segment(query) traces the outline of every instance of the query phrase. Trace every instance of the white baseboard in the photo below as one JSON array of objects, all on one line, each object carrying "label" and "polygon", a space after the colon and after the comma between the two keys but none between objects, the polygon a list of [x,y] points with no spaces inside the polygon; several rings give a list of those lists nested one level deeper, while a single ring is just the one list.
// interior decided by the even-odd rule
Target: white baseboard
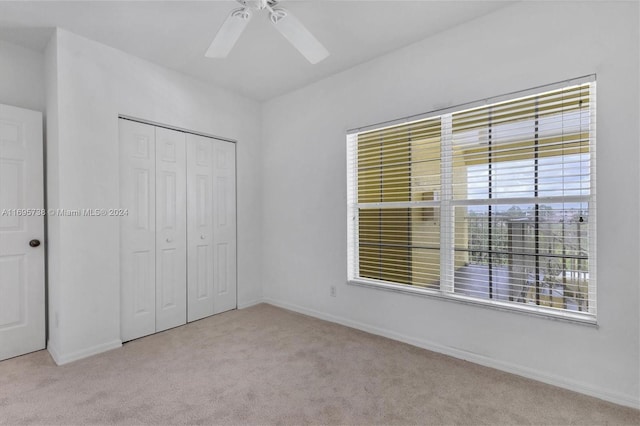
[{"label": "white baseboard", "polygon": [[58,361],[60,358],[59,353],[53,342],[49,340],[48,339],[46,348],[53,360],[57,365],[61,365]]},{"label": "white baseboard", "polygon": [[262,299],[258,299],[251,301],[237,304],[237,309],[243,309],[260,304],[260,303],[264,303],[264,300]]},{"label": "white baseboard", "polygon": [[98,345],[78,351],[67,354],[61,354],[57,347],[49,340],[47,344],[47,349],[54,361],[58,365],[63,365],[104,352],[121,347],[123,342],[120,339]]},{"label": "white baseboard", "polygon": [[491,358],[421,339],[408,336],[385,329],[372,326],[346,318],[332,315],[285,302],[278,301],[266,297],[263,302],[285,309],[289,310],[377,335],[385,337],[415,346],[485,366],[521,376],[566,389],[632,408],[640,409],[640,401],[632,396],[596,387],[592,385],[539,371],[515,364],[497,360]]}]

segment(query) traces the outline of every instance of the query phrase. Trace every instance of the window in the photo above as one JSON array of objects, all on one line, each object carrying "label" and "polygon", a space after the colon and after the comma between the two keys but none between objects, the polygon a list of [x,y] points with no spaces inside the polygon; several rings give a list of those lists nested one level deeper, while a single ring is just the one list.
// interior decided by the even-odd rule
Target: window
[{"label": "window", "polygon": [[348,172],[349,282],[384,287],[566,317],[593,323],[596,314],[595,267],[595,81],[590,77],[484,103],[480,106],[453,108],[444,113],[428,115],[421,119],[350,133],[347,137]]}]

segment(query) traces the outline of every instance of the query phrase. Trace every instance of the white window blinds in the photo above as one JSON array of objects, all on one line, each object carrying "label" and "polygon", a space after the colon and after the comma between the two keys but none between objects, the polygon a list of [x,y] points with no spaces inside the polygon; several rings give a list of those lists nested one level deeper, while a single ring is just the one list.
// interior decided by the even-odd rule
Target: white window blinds
[{"label": "white window blinds", "polygon": [[595,82],[591,80],[560,87],[469,108],[464,108],[407,123],[348,134],[349,254],[349,280],[356,282],[394,287],[432,294],[584,319],[595,319],[595,190]]}]

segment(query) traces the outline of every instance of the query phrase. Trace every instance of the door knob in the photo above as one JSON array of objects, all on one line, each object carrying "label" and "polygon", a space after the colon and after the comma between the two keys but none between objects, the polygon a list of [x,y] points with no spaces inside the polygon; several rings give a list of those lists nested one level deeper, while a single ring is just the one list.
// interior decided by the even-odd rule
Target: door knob
[{"label": "door knob", "polygon": [[169,237],[170,238],[166,238],[166,242],[169,243],[170,243],[174,240],[173,239]]},{"label": "door knob", "polygon": [[41,244],[39,240],[38,239],[34,239],[29,242],[30,247],[34,247],[33,248],[37,247]]},{"label": "door knob", "polygon": [[201,235],[200,238],[203,240],[206,238],[205,235]]}]

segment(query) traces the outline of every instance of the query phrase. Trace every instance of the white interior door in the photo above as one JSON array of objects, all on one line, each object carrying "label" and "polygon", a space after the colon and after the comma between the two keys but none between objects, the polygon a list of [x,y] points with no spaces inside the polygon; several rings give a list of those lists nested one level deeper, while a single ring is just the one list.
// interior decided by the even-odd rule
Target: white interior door
[{"label": "white interior door", "polygon": [[188,321],[194,321],[212,315],[214,311],[214,263],[213,234],[214,230],[212,209],[213,201],[213,146],[211,138],[187,134],[187,198],[188,206],[187,210],[188,290]]},{"label": "white interior door", "polygon": [[156,127],[156,326],[155,331],[157,332],[181,325],[186,323],[186,280],[186,184],[185,133]]},{"label": "white interior door", "polygon": [[187,203],[188,301],[188,320],[193,321],[215,314],[237,308],[236,285],[236,229],[235,144],[195,135],[188,134],[187,139]]},{"label": "white interior door", "polygon": [[236,275],[236,193],[235,144],[218,140],[213,140],[214,159],[213,212],[214,230],[213,234],[214,252],[214,314],[237,308]]},{"label": "white interior door", "polygon": [[44,248],[44,227],[42,117],[41,113],[0,104],[0,360],[45,348]]},{"label": "white interior door", "polygon": [[156,299],[155,295],[156,277],[156,202],[155,127],[149,125],[121,119],[119,123],[120,143],[120,198],[121,208],[128,209],[128,215],[121,218],[121,335],[124,342],[156,332]]}]

